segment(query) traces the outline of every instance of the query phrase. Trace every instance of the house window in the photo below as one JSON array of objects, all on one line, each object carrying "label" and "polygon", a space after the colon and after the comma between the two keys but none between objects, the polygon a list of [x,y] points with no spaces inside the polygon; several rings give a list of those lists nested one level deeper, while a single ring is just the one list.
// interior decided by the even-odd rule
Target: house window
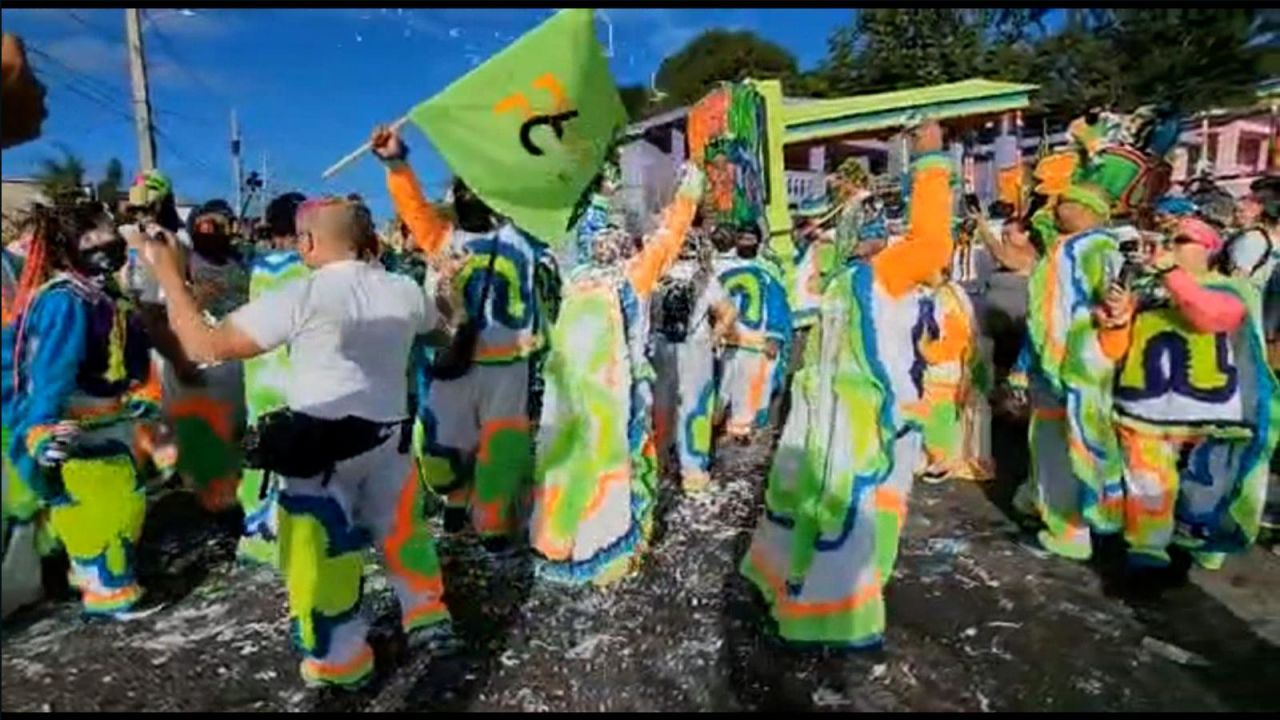
[{"label": "house window", "polygon": [[1238,148],[1237,159],[1237,163],[1240,167],[1252,170],[1260,167],[1263,154],[1263,138],[1246,137],[1241,138]]}]

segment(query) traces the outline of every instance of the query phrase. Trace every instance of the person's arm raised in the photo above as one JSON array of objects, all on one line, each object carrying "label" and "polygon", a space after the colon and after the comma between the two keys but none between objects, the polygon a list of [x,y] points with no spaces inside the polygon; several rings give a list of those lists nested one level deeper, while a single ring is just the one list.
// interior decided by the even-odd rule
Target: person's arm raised
[{"label": "person's arm raised", "polygon": [[408,148],[396,131],[384,126],[379,126],[373,131],[370,142],[372,151],[387,167],[387,187],[397,213],[404,221],[419,248],[434,263],[447,246],[447,242],[452,229],[451,225],[427,199],[417,178],[407,161]]},{"label": "person's arm raised", "polygon": [[174,246],[177,242],[176,238],[157,228],[152,228],[153,232],[165,234],[167,241],[147,240],[144,256],[151,265],[156,278],[164,292],[170,327],[183,354],[192,361],[198,363],[213,363],[225,360],[242,359],[262,354],[265,350],[231,323],[225,321],[212,326],[206,321],[202,310],[185,282],[178,253]]},{"label": "person's arm raised", "polygon": [[629,279],[636,291],[642,295],[650,293],[662,277],[675,263],[694,218],[704,189],[705,177],[701,168],[692,163],[686,163],[682,180],[673,201],[665,210],[659,227],[648,240],[644,247],[631,261],[627,270]]}]

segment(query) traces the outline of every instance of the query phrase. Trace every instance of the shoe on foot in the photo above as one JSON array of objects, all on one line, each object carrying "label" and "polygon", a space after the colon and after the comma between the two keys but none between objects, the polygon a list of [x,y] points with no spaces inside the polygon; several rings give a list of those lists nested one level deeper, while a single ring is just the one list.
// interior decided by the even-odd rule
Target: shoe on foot
[{"label": "shoe on foot", "polygon": [[426,651],[432,654],[441,654],[451,652],[461,648],[463,642],[454,631],[452,621],[447,620],[430,625],[414,629],[406,634],[406,643],[409,649],[416,651]]}]

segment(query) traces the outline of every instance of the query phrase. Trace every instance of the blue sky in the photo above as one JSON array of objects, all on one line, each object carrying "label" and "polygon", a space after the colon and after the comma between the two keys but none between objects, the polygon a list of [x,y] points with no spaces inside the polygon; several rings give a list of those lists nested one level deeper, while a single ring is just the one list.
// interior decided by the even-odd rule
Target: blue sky
[{"label": "blue sky", "polygon": [[[257,170],[266,154],[274,190],[300,189],[307,193],[356,191],[365,196],[380,219],[389,212],[380,169],[372,158],[363,159],[327,183],[319,181],[322,170],[362,142],[375,122],[395,119],[549,16],[551,9],[245,9],[143,10],[143,23],[160,165],[173,178],[180,199],[200,201],[234,194],[228,145],[230,107],[239,113],[246,167]],[[34,67],[49,88],[49,114],[42,139],[3,154],[4,177],[28,176],[43,157],[57,156],[64,145],[85,159],[91,178],[98,178],[110,157],[119,157],[131,174],[138,161],[132,124],[123,11],[119,9],[2,9],[3,29],[26,38]],[[648,81],[662,59],[705,28],[749,29],[788,48],[806,69],[822,59],[829,31],[853,18],[849,9],[646,9],[606,9],[613,31],[613,71],[620,84]],[[435,197],[449,173],[416,129],[406,129],[416,166]],[[607,25],[599,24],[601,41],[607,41]]]}]

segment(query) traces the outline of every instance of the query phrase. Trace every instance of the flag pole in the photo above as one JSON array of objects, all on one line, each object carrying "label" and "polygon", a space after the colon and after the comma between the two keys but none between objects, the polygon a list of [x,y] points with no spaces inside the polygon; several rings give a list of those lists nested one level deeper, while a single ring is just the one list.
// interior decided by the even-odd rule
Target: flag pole
[{"label": "flag pole", "polygon": [[[371,142],[367,141],[359,147],[333,164],[322,173],[322,180],[327,180],[337,173],[345,168],[371,149]],[[405,115],[391,124],[389,129],[393,132],[397,131],[409,120],[409,116]]]}]

